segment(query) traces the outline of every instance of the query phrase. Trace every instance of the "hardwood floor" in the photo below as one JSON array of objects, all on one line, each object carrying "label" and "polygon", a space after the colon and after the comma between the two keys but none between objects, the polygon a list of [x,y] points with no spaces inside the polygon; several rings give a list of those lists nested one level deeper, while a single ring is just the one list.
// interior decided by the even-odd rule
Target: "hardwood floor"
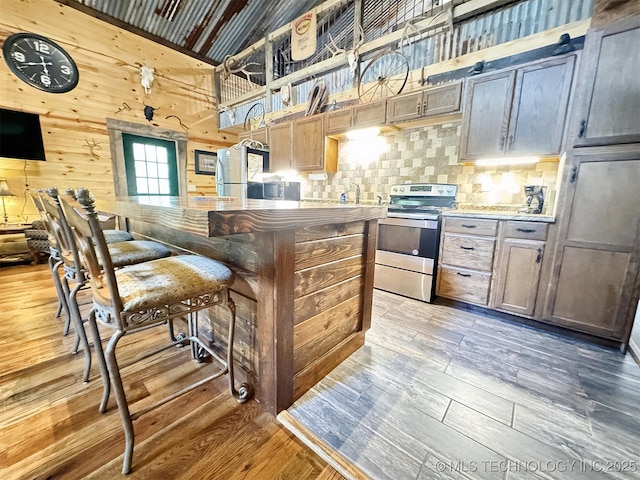
[{"label": "hardwood floor", "polygon": [[431,305],[376,290],[372,328],[367,332],[366,344],[279,416],[289,428],[351,477],[395,480],[458,479],[640,479],[640,368],[628,354],[522,325],[440,305]]},{"label": "hardwood floor", "polygon": [[[254,400],[240,406],[228,393],[226,377],[212,382],[134,421],[136,436],[132,473],[125,478],[120,472],[124,447],[124,436],[114,399],[110,400],[108,413],[97,412],[102,386],[94,366],[92,381],[85,385],[81,379],[83,363],[82,354],[72,355],[73,336],[62,337],[62,320],[54,317],[56,305],[55,291],[46,265],[28,266],[0,267],[0,341],[0,479],[108,479],[121,478],[144,479],[305,479],[338,480],[344,478],[282,426]],[[176,348],[145,362],[126,368],[125,386],[136,410],[152,400],[157,392],[173,391],[192,378],[185,373],[195,369],[195,376],[205,369],[187,359],[190,352]],[[132,353],[164,340],[165,332],[160,332],[142,340],[133,338],[119,347],[119,360],[125,363]]]}]

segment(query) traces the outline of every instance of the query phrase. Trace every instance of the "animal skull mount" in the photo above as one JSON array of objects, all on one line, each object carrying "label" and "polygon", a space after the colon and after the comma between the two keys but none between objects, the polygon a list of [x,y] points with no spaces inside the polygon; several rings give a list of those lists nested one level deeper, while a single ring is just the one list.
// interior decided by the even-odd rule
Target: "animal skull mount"
[{"label": "animal skull mount", "polygon": [[142,66],[140,70],[141,85],[143,86],[146,94],[151,94],[151,86],[154,80],[154,70],[152,67]]},{"label": "animal skull mount", "polygon": [[145,105],[144,110],[143,110],[145,118],[150,122],[153,120],[154,112],[158,109],[148,105]]}]

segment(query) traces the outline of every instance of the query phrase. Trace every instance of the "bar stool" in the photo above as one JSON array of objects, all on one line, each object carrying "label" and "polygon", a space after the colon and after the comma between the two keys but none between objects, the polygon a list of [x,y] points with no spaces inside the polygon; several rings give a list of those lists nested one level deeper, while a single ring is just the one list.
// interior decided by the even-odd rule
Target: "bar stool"
[{"label": "bar stool", "polygon": [[[233,274],[227,266],[215,260],[198,255],[180,255],[116,269],[115,265],[96,216],[94,201],[88,189],[79,189],[75,200],[71,195],[61,196],[60,203],[72,231],[80,255],[89,273],[89,282],[93,296],[93,305],[88,322],[98,352],[102,353],[97,323],[114,330],[105,352],[107,371],[103,371],[104,391],[99,410],[104,413],[110,393],[109,379],[115,395],[125,434],[125,448],[122,472],[126,474],[131,470],[134,441],[133,421],[142,415],[220,376],[228,375],[230,393],[242,404],[252,395],[252,387],[244,382],[236,391],[234,378],[233,351],[235,324],[235,305],[230,296],[229,288],[233,282]],[[135,359],[138,361],[182,343],[190,342],[192,359],[201,360],[207,355],[219,362],[219,371],[135,413],[130,412],[116,356],[116,346],[124,335],[148,332],[150,327],[160,326],[175,318],[187,316],[189,336]],[[197,315],[198,311],[216,305],[224,305],[229,312],[228,344],[226,359],[221,358],[198,334]]]},{"label": "bar stool", "polygon": [[[64,264],[58,250],[57,243],[54,233],[38,192],[29,191],[31,199],[39,214],[47,236],[49,255],[47,262],[49,266],[52,276],[58,299],[58,304],[55,316],[60,317],[63,307],[66,314],[65,325],[63,331],[64,336],[68,335],[71,319],[65,293],[61,282],[59,268]],[[115,229],[108,229],[104,231],[107,243],[113,243],[134,240],[133,236],[127,231]]]},{"label": "bar stool", "polygon": [[[76,332],[76,342],[74,353],[78,351],[79,344],[83,347],[85,358],[85,366],[83,376],[83,381],[88,383],[92,360],[90,347],[84,327],[84,320],[81,315],[77,300],[77,293],[88,284],[87,272],[78,254],[71,231],[60,205],[57,188],[50,188],[38,192],[43,207],[52,232],[55,248],[58,252],[64,268],[64,275],[61,280],[61,284],[65,303],[68,309],[69,317],[74,324]],[[163,245],[156,242],[141,240],[131,240],[111,243],[107,246],[116,268],[171,256],[170,250]],[[74,282],[74,288],[69,288],[69,281]],[[118,238],[118,234],[114,234],[112,238]],[[74,195],[72,191],[68,195]]]}]

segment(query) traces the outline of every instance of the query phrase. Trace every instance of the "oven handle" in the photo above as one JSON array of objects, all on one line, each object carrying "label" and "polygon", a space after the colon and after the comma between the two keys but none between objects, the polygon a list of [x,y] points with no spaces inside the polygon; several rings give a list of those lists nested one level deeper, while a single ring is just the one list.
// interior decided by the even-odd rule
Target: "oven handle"
[{"label": "oven handle", "polygon": [[431,229],[438,229],[438,220],[426,220],[410,219],[402,218],[388,217],[379,220],[378,223],[380,225],[390,225],[408,227],[422,228]]}]

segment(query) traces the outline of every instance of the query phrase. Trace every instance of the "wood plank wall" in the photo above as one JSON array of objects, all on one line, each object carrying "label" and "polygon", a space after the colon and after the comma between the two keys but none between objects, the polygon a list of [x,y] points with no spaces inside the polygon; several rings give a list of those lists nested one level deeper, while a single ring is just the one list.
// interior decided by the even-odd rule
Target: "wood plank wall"
[{"label": "wood plank wall", "polygon": [[[17,196],[6,199],[10,222],[31,221],[37,218],[35,209],[25,195],[26,189],[44,188],[54,184],[60,187],[88,187],[98,196],[113,196],[114,188],[109,140],[106,125],[107,118],[149,125],[143,114],[144,105],[156,108],[152,125],[188,134],[187,183],[196,189],[189,194],[215,194],[215,177],[195,174],[193,153],[195,149],[211,151],[236,143],[235,135],[218,133],[212,66],[101,21],[52,0],[2,0],[0,19],[0,45],[10,35],[17,32],[30,32],[46,36],[62,46],[73,58],[79,67],[80,81],[74,90],[61,94],[46,93],[27,85],[12,74],[4,61],[0,59],[0,107],[40,114],[46,158],[45,162],[0,158],[0,177],[6,177],[11,190]],[[155,79],[149,95],[140,84],[139,70],[142,65],[154,67]],[[165,118],[176,114],[187,128],[182,128],[176,118]],[[129,105],[130,110],[123,109],[123,104]]]},{"label": "wood plank wall", "polygon": [[295,261],[294,318],[294,400],[301,395],[362,344],[363,340],[363,288],[365,276],[366,229],[365,221],[300,229],[296,230]]}]

